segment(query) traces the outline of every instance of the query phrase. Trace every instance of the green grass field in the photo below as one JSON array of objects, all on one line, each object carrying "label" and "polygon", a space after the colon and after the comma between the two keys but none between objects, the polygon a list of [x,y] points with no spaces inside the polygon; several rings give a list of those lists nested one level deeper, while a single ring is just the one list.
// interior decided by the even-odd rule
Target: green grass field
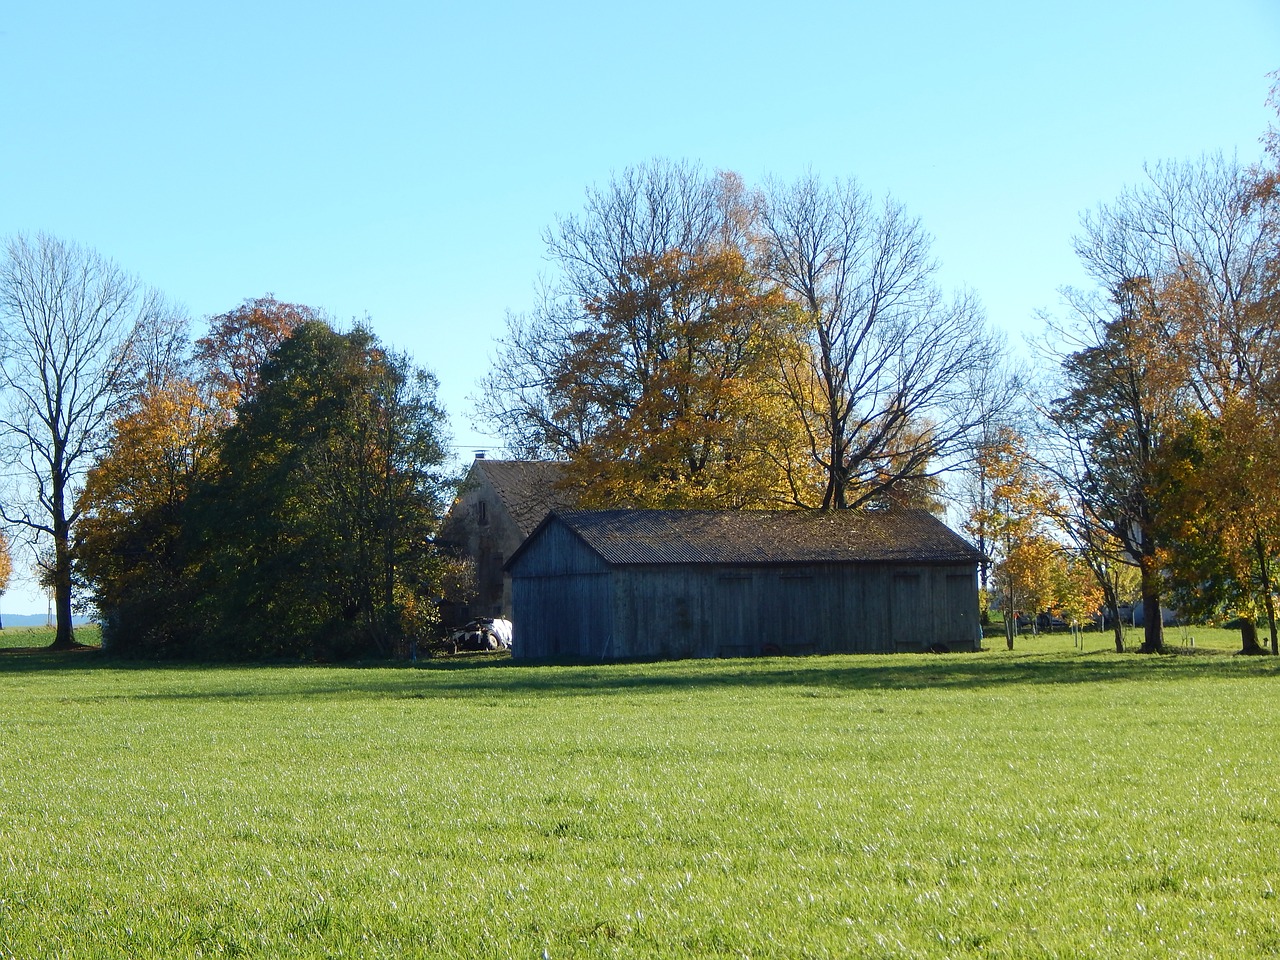
[{"label": "green grass field", "polygon": [[1146,657],[1108,652],[1109,635],[1090,634],[1081,654],[1067,635],[1021,639],[1014,653],[777,659],[535,668],[477,658],[397,667],[148,667],[106,662],[97,654],[0,653],[0,957],[1196,957],[1280,954],[1280,767],[1273,732],[1280,660],[1225,656],[1239,638],[1197,631],[1197,656]]}]

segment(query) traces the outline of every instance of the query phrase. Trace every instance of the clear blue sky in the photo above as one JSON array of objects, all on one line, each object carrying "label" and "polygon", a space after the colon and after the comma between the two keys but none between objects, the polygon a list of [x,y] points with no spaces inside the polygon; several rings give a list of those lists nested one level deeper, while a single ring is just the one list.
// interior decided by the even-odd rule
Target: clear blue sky
[{"label": "clear blue sky", "polygon": [[[545,262],[541,234],[557,215],[579,211],[587,185],[606,182],[614,170],[662,155],[738,171],[751,183],[812,170],[827,178],[851,177],[904,203],[934,235],[947,286],[970,286],[1014,342],[1036,329],[1036,311],[1056,308],[1058,287],[1081,280],[1069,244],[1080,214],[1140,178],[1143,163],[1222,150],[1252,161],[1269,120],[1267,72],[1280,68],[1280,3],[1275,0],[1078,0],[1072,4],[1011,2],[696,2],[515,4],[225,2],[217,4],[45,0],[10,4],[0,22],[0,236],[42,230],[95,248],[185,305],[196,322],[266,293],[325,309],[338,322],[368,315],[377,334],[437,372],[460,451],[494,443],[469,421],[467,397],[490,357],[507,311],[527,309]],[[44,610],[43,600],[24,603],[16,586],[4,608]]]}]

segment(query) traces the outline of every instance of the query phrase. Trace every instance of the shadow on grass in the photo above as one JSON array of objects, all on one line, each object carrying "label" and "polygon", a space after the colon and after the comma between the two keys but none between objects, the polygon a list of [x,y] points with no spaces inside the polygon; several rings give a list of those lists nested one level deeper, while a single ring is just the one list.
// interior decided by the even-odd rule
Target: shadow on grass
[{"label": "shadow on grass", "polygon": [[[94,650],[61,653],[0,651],[0,674],[97,671],[155,674],[147,689],[110,695],[128,699],[184,700],[201,699],[283,699],[329,696],[353,698],[417,698],[563,696],[696,692],[712,689],[792,688],[809,690],[852,691],[942,689],[983,690],[1022,685],[1147,682],[1151,681],[1280,676],[1280,658],[1248,658],[1223,655],[1163,656],[1105,653],[995,653],[936,655],[902,654],[891,656],[855,655],[605,664],[562,663],[524,664],[502,656],[351,665],[278,664],[146,663],[116,659]],[[166,683],[165,678],[197,678],[197,683]]]}]

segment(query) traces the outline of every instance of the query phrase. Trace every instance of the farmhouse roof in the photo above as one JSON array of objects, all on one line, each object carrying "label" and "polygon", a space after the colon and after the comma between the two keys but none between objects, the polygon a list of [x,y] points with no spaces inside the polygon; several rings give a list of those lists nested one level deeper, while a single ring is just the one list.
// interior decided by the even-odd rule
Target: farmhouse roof
[{"label": "farmhouse roof", "polygon": [[475,468],[483,472],[522,536],[527,537],[551,511],[567,508],[574,506],[573,493],[558,488],[563,476],[564,464],[552,461],[524,461],[479,459],[474,462]]},{"label": "farmhouse roof", "polygon": [[[757,511],[559,510],[542,522],[544,526],[558,519],[606,561],[612,565],[680,564],[879,563],[977,563],[981,553],[925,509],[886,509]],[[511,560],[523,553],[532,536]]]}]

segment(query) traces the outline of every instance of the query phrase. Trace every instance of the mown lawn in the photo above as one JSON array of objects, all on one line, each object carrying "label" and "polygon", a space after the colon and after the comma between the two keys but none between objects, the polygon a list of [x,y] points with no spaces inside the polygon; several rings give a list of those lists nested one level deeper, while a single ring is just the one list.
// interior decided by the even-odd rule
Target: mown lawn
[{"label": "mown lawn", "polygon": [[1154,658],[1106,653],[1107,636],[1079,653],[1068,636],[1025,638],[1017,650],[943,656],[841,657],[582,667],[528,667],[476,659],[395,667],[144,667],[109,663],[96,654],[0,654],[0,957],[1242,957],[1280,954],[1280,816],[1274,795],[1280,776],[1273,731],[1280,661],[1209,653]]}]

